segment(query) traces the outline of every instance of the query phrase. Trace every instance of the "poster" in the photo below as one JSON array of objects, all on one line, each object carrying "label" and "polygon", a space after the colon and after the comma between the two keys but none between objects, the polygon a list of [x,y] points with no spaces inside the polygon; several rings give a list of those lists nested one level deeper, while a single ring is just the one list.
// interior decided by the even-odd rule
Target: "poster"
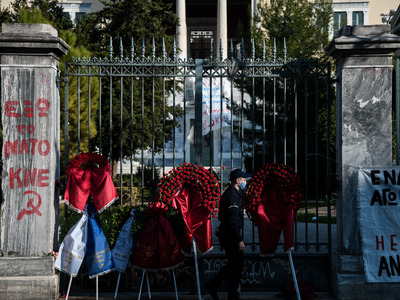
[{"label": "poster", "polygon": [[370,283],[396,282],[400,282],[400,208],[399,204],[400,200],[400,166],[395,167],[361,168],[358,175],[358,203],[363,256],[366,281]]},{"label": "poster", "polygon": [[[231,82],[226,78],[211,78],[211,88],[210,85],[210,77],[204,77],[202,84],[202,136],[206,135],[212,130],[219,129],[222,122],[222,126],[230,126],[231,116],[231,111],[229,105],[231,94]],[[185,101],[195,101],[195,77],[190,77],[185,79]],[[212,111],[212,115],[210,119],[210,111]],[[221,111],[221,100],[222,102],[222,114]],[[212,99],[212,102],[209,100]]]}]

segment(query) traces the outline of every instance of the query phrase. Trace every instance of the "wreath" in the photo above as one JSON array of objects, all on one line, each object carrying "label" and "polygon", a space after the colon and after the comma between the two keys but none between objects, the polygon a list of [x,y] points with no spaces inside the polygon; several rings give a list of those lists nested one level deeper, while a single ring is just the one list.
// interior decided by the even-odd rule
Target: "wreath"
[{"label": "wreath", "polygon": [[78,155],[75,156],[68,165],[68,167],[67,172],[73,169],[77,169],[90,165],[94,165],[103,170],[109,173],[111,170],[109,163],[106,157],[102,155],[96,153],[92,153],[88,152],[90,153],[82,153]]},{"label": "wreath", "polygon": [[258,208],[264,188],[269,185],[276,185],[281,186],[288,198],[288,204],[292,205],[293,210],[297,211],[301,207],[301,203],[303,196],[300,190],[300,179],[298,175],[290,166],[274,163],[273,163],[263,165],[252,178],[248,184],[244,198],[246,211],[249,217],[253,222],[257,220],[258,212]]},{"label": "wreath", "polygon": [[193,187],[201,194],[202,200],[202,204],[210,213],[215,218],[217,217],[220,193],[220,187],[217,178],[213,172],[204,168],[204,167],[185,162],[167,173],[163,176],[158,184],[159,191],[157,196],[159,200],[168,204],[172,203],[175,193],[181,189],[186,184],[187,184]]}]

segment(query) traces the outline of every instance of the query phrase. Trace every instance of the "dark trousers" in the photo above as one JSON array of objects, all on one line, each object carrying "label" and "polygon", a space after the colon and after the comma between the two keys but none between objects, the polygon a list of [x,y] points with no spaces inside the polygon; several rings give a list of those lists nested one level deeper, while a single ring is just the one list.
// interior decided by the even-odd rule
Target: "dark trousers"
[{"label": "dark trousers", "polygon": [[243,265],[243,252],[239,252],[239,245],[235,243],[229,243],[225,245],[222,245],[225,250],[227,259],[227,264],[223,267],[220,270],[211,282],[210,284],[215,287],[217,287],[224,281],[228,281],[228,299],[239,299],[239,295],[238,290],[240,282],[242,269]]}]

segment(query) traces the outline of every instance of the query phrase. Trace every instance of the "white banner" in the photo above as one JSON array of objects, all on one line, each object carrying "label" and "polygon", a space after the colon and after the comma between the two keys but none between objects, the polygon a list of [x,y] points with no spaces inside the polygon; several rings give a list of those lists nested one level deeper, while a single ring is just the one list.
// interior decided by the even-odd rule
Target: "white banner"
[{"label": "white banner", "polygon": [[[202,83],[202,135],[208,134],[210,130],[210,127],[214,130],[220,128],[220,122],[224,126],[231,126],[229,125],[231,118],[231,111],[228,107],[231,96],[231,82],[226,78],[222,78],[222,85],[221,82],[221,78],[212,78],[212,87],[210,88],[210,77],[204,77]],[[185,97],[185,101],[194,101],[195,97],[195,77],[190,77],[185,79],[185,88],[186,86]],[[210,109],[212,109],[212,116],[211,121],[212,125],[210,126]],[[221,112],[221,97],[222,99],[222,115]],[[212,98],[212,108],[210,102],[210,98]]]},{"label": "white banner", "polygon": [[358,207],[360,211],[360,226],[364,264],[365,273],[367,282],[371,283],[376,282],[400,282],[400,208],[399,204],[400,200],[400,167],[363,168],[359,170],[358,179]]}]

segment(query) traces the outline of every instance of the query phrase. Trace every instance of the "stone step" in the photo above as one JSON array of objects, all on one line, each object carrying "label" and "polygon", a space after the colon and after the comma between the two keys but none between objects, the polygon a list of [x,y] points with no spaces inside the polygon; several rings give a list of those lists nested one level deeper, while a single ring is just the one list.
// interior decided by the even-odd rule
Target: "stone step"
[{"label": "stone step", "polygon": [[59,279],[58,275],[54,275],[48,276],[10,276],[0,277],[0,300],[29,300],[50,300],[59,298]]},{"label": "stone step", "polygon": [[54,265],[54,257],[0,257],[0,276],[40,276],[53,275],[55,274]]}]

